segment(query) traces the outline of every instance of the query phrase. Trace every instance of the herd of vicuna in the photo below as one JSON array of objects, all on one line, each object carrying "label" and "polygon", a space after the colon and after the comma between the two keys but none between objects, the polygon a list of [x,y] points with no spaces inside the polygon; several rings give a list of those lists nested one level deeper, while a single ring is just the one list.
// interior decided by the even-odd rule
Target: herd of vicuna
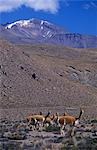
[{"label": "herd of vicuna", "polygon": [[47,115],[43,115],[43,113],[41,112],[38,114],[33,114],[31,115],[26,118],[27,121],[29,126],[32,125],[30,126],[34,126],[34,128],[48,126],[52,125],[56,125],[56,126],[60,127],[60,133],[63,134],[64,134],[64,130],[66,126],[66,125],[70,125],[72,128],[72,135],[73,133],[74,126],[75,128],[78,124],[79,126],[79,122],[82,115],[84,111],[81,109],[80,108],[80,113],[78,117],[76,117],[69,115],[66,113],[62,114],[64,115],[59,115],[59,113],[58,113],[51,115],[50,110]]}]

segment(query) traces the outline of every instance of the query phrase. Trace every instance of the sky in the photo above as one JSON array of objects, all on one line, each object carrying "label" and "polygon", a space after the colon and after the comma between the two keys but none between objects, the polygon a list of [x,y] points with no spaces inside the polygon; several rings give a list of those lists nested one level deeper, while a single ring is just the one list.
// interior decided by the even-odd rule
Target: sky
[{"label": "sky", "polygon": [[90,35],[97,35],[97,0],[0,0],[0,24],[4,24],[14,22],[18,20],[28,19],[35,18],[39,19],[46,20],[59,26],[63,28],[67,31],[69,32],[85,34]]}]

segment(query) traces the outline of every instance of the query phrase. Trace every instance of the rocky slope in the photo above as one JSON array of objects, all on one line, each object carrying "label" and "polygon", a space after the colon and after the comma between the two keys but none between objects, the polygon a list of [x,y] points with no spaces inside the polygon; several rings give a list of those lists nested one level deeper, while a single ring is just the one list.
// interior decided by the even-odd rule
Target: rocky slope
[{"label": "rocky slope", "polygon": [[53,112],[59,111],[57,112],[63,113],[65,110],[76,116],[79,114],[79,108],[82,107],[86,110],[84,116],[87,118],[93,118],[97,117],[97,111],[96,106],[97,108],[97,54],[96,49],[85,49],[83,52],[83,49],[74,49],[63,47],[54,46],[46,45],[38,45],[34,46],[30,45],[23,45],[17,46],[10,43],[4,40],[0,40],[0,78],[1,82],[0,91],[0,118],[5,117],[12,119],[18,119],[23,118],[29,114],[37,111],[42,111],[46,113],[49,108]]},{"label": "rocky slope", "polygon": [[20,44],[24,44],[41,43],[46,43],[56,45],[54,44],[60,45],[69,46],[67,47],[84,48],[97,48],[97,38],[96,36],[82,35],[78,33],[70,33],[70,32],[55,25],[49,22],[42,20],[35,19],[31,19],[29,20],[22,20],[14,22],[13,23],[0,26],[0,37],[4,38],[14,43]]}]

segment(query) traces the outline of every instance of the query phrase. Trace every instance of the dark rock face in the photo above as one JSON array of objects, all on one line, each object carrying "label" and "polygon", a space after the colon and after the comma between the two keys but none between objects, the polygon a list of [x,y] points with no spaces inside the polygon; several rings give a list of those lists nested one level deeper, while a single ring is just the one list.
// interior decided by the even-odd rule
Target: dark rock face
[{"label": "dark rock face", "polygon": [[82,35],[78,33],[70,33],[57,26],[46,21],[34,19],[30,19],[32,20],[21,20],[4,26],[0,26],[0,37],[1,37],[5,38],[14,43],[21,44],[26,43],[24,44],[39,43],[37,44],[42,43],[53,44],[64,45],[69,47],[82,48],[93,48],[97,47],[97,37],[95,36],[90,36]]}]

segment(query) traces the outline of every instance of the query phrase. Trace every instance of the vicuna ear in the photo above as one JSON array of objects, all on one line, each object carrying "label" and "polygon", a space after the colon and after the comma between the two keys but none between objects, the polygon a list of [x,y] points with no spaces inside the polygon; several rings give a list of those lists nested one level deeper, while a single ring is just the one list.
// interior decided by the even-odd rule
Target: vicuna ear
[{"label": "vicuna ear", "polygon": [[66,112],[62,115],[64,116],[67,116],[68,114]]},{"label": "vicuna ear", "polygon": [[51,114],[51,112],[52,111],[48,110],[48,114]]},{"label": "vicuna ear", "polygon": [[56,112],[56,116],[59,116],[59,114],[60,113]]},{"label": "vicuna ear", "polygon": [[42,115],[44,113],[41,112],[38,114]]}]

